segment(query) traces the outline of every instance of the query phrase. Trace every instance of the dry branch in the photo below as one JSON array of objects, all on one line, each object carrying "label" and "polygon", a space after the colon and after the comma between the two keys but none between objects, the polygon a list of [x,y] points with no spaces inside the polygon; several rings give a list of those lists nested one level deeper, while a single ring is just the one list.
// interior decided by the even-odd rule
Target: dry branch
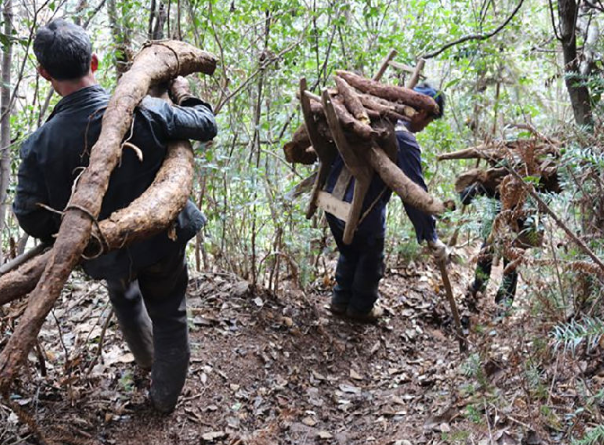
[{"label": "dry branch", "polygon": [[418,61],[416,66],[410,79],[406,86],[408,88],[413,89],[418,83],[420,79],[421,73],[424,67],[425,63],[425,59],[421,58]]},{"label": "dry branch", "polygon": [[391,161],[382,149],[374,145],[369,152],[369,162],[374,169],[379,175],[387,186],[400,196],[404,202],[424,212],[432,214],[439,214],[444,212],[445,208],[442,202],[432,196],[406,176],[395,163]]},{"label": "dry branch", "polygon": [[46,250],[50,248],[49,244],[41,243],[36,246],[28,251],[18,256],[4,264],[0,268],[0,276],[1,276],[19,267],[23,264],[28,261],[32,258],[38,256]]},{"label": "dry branch", "polygon": [[455,152],[445,153],[437,155],[437,160],[441,161],[442,160],[469,159],[485,159],[487,160],[500,159],[500,156],[497,155],[498,150],[496,149],[490,148],[490,146],[485,144],[456,151]]},{"label": "dry branch", "polygon": [[373,77],[372,79],[375,81],[380,81],[382,77],[392,60],[398,53],[395,49],[391,49],[388,54],[384,59],[381,64],[380,67],[377,72]]},{"label": "dry branch", "polygon": [[412,107],[418,110],[424,110],[433,115],[438,114],[439,109],[437,104],[431,97],[407,88],[383,84],[363,77],[347,71],[337,70],[337,75],[345,80],[352,86],[368,94],[395,102],[399,102]]},{"label": "dry branch", "polygon": [[507,168],[502,167],[497,168],[491,168],[486,170],[475,168],[477,169],[472,169],[459,175],[455,183],[455,191],[460,193],[469,186],[475,183],[479,183],[483,185],[485,189],[494,192],[501,179],[508,174]]},{"label": "dry branch", "polygon": [[316,152],[311,147],[311,143],[305,125],[301,125],[296,131],[292,137],[291,141],[286,143],[283,148],[286,161],[292,163],[300,163],[306,165],[312,165],[317,159]]},{"label": "dry branch", "polygon": [[90,163],[82,175],[67,206],[61,226],[47,265],[36,287],[30,296],[28,306],[16,329],[0,356],[0,392],[6,394],[11,383],[32,346],[47,315],[53,306],[72,270],[78,263],[90,237],[93,220],[98,216],[111,173],[119,161],[122,141],[132,122],[134,110],[152,85],[167,81],[180,75],[185,76],[194,72],[213,73],[217,61],[214,56],[182,42],[171,41],[154,43],[144,48],[136,57],[130,71],[122,77],[108,105],[102,121],[102,129],[97,142],[91,150]]},{"label": "dry branch", "polygon": [[327,178],[331,164],[337,155],[337,148],[330,141],[330,139],[322,135],[311,110],[312,101],[307,90],[307,83],[306,78],[301,78],[298,92],[305,124],[309,138],[320,160],[319,170],[313,185],[310,202],[306,214],[306,218],[310,219],[317,209],[316,201],[320,191],[324,184]]},{"label": "dry branch", "polygon": [[366,110],[357,94],[349,84],[343,79],[335,75],[335,80],[338,92],[342,97],[347,110],[353,115],[353,117],[363,124],[370,125],[371,122]]}]

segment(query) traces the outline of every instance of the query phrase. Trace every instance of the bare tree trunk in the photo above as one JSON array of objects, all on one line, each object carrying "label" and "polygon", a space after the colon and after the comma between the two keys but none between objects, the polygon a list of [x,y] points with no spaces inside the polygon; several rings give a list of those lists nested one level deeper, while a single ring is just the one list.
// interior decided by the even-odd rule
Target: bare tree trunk
[{"label": "bare tree trunk", "polygon": [[583,56],[579,66],[580,75],[586,76],[590,75],[594,69],[596,57],[597,47],[600,37],[600,29],[597,17],[597,11],[583,5],[581,16],[579,17],[578,28],[581,32],[584,41]]},{"label": "bare tree trunk", "polygon": [[152,15],[151,21],[154,22],[153,28],[149,38],[152,40],[160,40],[164,38],[164,30],[163,32],[164,25],[167,19],[167,14],[166,7],[163,2],[160,2],[156,12],[154,9],[151,13]]},{"label": "bare tree trunk", "polygon": [[580,84],[579,73],[579,63],[577,51],[576,33],[579,8],[576,0],[558,0],[558,9],[560,20],[560,39],[562,46],[564,59],[565,81],[570,98],[575,121],[578,125],[587,126],[593,126],[593,118],[588,87]]},{"label": "bare tree trunk", "polygon": [[128,25],[118,12],[116,0],[109,0],[107,5],[111,31],[115,47],[114,62],[118,79],[127,71],[128,71],[131,59],[130,40],[130,34]]},{"label": "bare tree trunk", "polygon": [[[2,117],[0,124],[0,145],[1,149],[0,164],[0,246],[2,246],[2,236],[5,224],[7,205],[7,194],[10,178],[10,114],[9,110],[10,104],[10,89],[11,73],[10,73],[12,53],[12,43],[10,39],[12,32],[12,20],[13,16],[12,7],[12,0],[5,0],[3,12],[4,28],[4,34],[8,39],[4,47],[2,62],[2,83],[0,99],[1,100],[0,113]],[[0,264],[3,262],[3,253],[0,247]]]}]

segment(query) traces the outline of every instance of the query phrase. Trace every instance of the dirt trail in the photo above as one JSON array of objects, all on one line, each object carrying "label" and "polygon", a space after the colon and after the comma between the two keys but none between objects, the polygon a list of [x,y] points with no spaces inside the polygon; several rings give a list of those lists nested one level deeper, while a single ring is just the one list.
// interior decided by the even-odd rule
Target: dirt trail
[{"label": "dirt trail", "polygon": [[[165,418],[154,414],[146,401],[147,377],[138,373],[114,323],[109,323],[104,335],[102,361],[95,361],[108,312],[104,290],[98,283],[74,282],[72,290],[64,295],[59,310],[46,323],[40,340],[45,347],[47,378],[32,376],[23,379],[13,399],[36,417],[43,431],[64,443],[155,445],[212,443],[221,444],[408,444],[475,443],[490,437],[497,445],[518,444],[534,427],[526,423],[527,405],[521,405],[521,383],[512,383],[518,368],[503,366],[522,362],[514,345],[525,351],[522,331],[512,326],[523,324],[522,313],[494,322],[487,303],[481,316],[474,316],[470,355],[461,357],[438,273],[430,263],[411,265],[402,269],[390,269],[380,288],[387,316],[377,325],[362,325],[332,316],[326,308],[330,291],[319,288],[307,295],[300,291],[285,291],[280,296],[249,290],[246,283],[229,274],[194,274],[190,284],[192,364],[184,395],[174,414]],[[7,410],[0,411],[6,426],[0,428],[0,444],[12,444],[26,431]],[[451,274],[457,296],[465,287],[469,268],[455,268]],[[511,392],[517,395],[492,400],[493,389]],[[477,351],[489,360],[479,362]],[[32,366],[40,361],[30,354]],[[30,438],[21,443],[38,443]]]}]

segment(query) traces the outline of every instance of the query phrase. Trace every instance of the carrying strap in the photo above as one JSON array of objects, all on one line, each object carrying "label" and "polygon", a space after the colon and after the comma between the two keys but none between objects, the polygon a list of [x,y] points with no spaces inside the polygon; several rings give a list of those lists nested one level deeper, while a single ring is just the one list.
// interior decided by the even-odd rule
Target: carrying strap
[{"label": "carrying strap", "polygon": [[361,216],[359,220],[358,225],[360,225],[363,221],[371,212],[377,204],[381,199],[386,191],[389,189],[386,185],[381,191],[377,197],[376,197],[368,208]]}]

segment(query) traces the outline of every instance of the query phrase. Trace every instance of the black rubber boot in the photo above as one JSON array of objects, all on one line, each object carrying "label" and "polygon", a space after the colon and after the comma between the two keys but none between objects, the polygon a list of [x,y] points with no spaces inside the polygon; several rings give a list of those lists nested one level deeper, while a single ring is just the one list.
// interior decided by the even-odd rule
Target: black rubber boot
[{"label": "black rubber boot", "polygon": [[183,355],[181,350],[176,350],[171,354],[165,354],[154,362],[151,377],[150,399],[155,409],[162,413],[168,414],[174,410],[186,380],[188,370],[190,353]]}]

